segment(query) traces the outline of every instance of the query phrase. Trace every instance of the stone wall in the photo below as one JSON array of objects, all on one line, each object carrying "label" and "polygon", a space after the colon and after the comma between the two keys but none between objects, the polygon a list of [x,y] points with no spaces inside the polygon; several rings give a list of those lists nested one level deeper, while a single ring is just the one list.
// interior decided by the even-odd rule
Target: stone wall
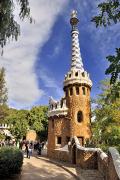
[{"label": "stone wall", "polygon": [[[48,156],[50,157],[52,156],[53,158],[53,155],[50,154],[53,154],[54,150],[60,148],[64,147],[68,142],[67,141],[67,137],[70,137],[70,133],[69,135],[70,130],[69,123],[70,125],[69,121],[70,120],[64,117],[56,117],[54,118],[49,118],[48,134]],[[61,144],[58,144],[57,141],[57,137],[61,137]]]},{"label": "stone wall", "polygon": [[108,180],[120,180],[120,155],[116,149],[111,147],[110,149],[109,147],[108,158]]},{"label": "stone wall", "polygon": [[26,135],[26,140],[31,141],[36,141],[38,138],[36,132],[33,130],[29,130]]},{"label": "stone wall", "polygon": [[101,149],[97,148],[87,148],[80,146],[80,144],[77,137],[74,137],[71,142],[70,147],[69,145],[70,157],[72,163],[74,163],[75,161],[76,165],[77,165],[84,169],[99,169],[97,170],[101,173],[105,180],[120,180],[120,155],[118,152],[115,148],[109,148],[108,155],[104,153]]},{"label": "stone wall", "polygon": [[77,149],[76,164],[79,165],[81,168],[86,169],[96,169],[98,168],[97,161],[97,152],[86,148],[82,149],[83,148],[79,148]]},{"label": "stone wall", "polygon": [[49,158],[56,159],[62,161],[70,162],[69,161],[69,155],[68,146],[67,145],[62,148],[60,148],[50,151],[50,152],[48,156]]},{"label": "stone wall", "polygon": [[97,160],[98,168],[99,172],[103,175],[104,179],[107,180],[108,172],[107,174],[108,170],[108,157],[102,150],[98,150],[97,153]]},{"label": "stone wall", "polygon": [[77,137],[74,137],[71,142],[69,149],[70,153],[70,156],[71,162],[79,166],[84,169],[96,169],[98,168],[97,159],[97,149],[95,148],[86,148],[81,146]]},{"label": "stone wall", "polygon": [[79,141],[77,137],[74,137],[68,144],[61,148],[55,149],[50,151],[49,156],[49,157],[63,161],[65,161],[73,163],[79,166],[83,169],[98,169],[98,170],[104,178],[104,180],[120,180],[120,156],[118,152],[115,148],[109,148],[108,155],[104,153],[101,149],[97,148],[86,148],[80,145]]}]

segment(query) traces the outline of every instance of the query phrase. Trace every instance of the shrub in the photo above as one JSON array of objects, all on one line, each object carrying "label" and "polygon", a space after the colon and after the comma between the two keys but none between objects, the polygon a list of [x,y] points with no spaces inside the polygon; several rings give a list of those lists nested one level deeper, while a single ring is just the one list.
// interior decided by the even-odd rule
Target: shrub
[{"label": "shrub", "polygon": [[23,162],[23,156],[22,152],[18,149],[13,147],[2,147],[0,150],[0,177],[9,177],[16,174],[20,173]]}]

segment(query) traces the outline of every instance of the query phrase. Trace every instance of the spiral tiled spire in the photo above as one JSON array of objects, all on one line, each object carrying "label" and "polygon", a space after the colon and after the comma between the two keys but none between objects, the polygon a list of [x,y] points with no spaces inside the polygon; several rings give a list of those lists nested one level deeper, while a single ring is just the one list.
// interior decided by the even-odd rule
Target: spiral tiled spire
[{"label": "spiral tiled spire", "polygon": [[81,70],[82,73],[84,71],[83,66],[81,55],[80,51],[79,42],[79,36],[78,38],[79,32],[77,28],[77,24],[79,21],[77,17],[77,13],[74,9],[73,12],[72,12],[70,21],[72,28],[71,34],[72,38],[72,56],[71,69],[75,69],[74,68]]},{"label": "spiral tiled spire", "polygon": [[77,25],[79,21],[77,17],[77,13],[74,9],[71,14],[70,23],[72,27],[71,33],[72,41],[72,48],[71,67],[67,74],[65,75],[64,84],[64,88],[70,85],[77,84],[83,84],[91,87],[92,85],[92,81],[91,81],[88,73],[84,70],[83,65],[82,59],[80,51],[79,42],[79,36],[78,38],[79,32],[77,26]]}]

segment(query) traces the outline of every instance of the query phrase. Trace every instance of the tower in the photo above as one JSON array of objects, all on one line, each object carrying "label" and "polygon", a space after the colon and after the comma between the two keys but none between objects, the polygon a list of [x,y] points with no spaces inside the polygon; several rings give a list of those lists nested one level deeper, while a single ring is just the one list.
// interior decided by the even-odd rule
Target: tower
[{"label": "tower", "polygon": [[72,41],[72,49],[71,66],[70,71],[65,75],[64,84],[64,88],[66,103],[68,110],[68,118],[70,121],[70,137],[77,136],[81,144],[83,145],[85,141],[85,139],[89,139],[91,135],[90,124],[90,92],[92,84],[91,79],[90,81],[89,75],[84,69],[80,51],[79,42],[79,37],[78,39],[79,32],[77,26],[77,25],[79,21],[77,17],[77,12],[73,11],[71,15],[70,23],[72,27],[71,33]]},{"label": "tower", "polygon": [[71,15],[70,23],[72,27],[71,33],[72,41],[72,47],[71,66],[69,71],[65,76],[65,78],[63,84],[63,88],[65,95],[60,101],[56,101],[51,97],[49,101],[48,122],[48,156],[51,157],[55,157],[55,149],[61,148],[68,144],[68,142],[73,136],[77,136],[82,146],[83,144],[84,146],[85,140],[90,138],[91,134],[90,125],[90,92],[92,84],[91,79],[90,81],[89,75],[84,69],[80,51],[79,42],[79,37],[78,39],[79,32],[77,26],[77,25],[79,21],[77,17],[77,12],[73,11]]}]

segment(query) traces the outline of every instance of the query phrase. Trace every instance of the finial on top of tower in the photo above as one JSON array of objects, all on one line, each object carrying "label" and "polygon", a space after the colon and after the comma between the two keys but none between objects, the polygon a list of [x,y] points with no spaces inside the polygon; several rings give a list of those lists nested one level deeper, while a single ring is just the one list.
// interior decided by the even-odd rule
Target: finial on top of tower
[{"label": "finial on top of tower", "polygon": [[77,11],[75,10],[73,10],[71,14],[71,18],[75,18],[73,17],[77,18]]},{"label": "finial on top of tower", "polygon": [[79,19],[77,17],[77,11],[75,10],[73,10],[71,14],[70,25],[71,23],[72,27],[76,26],[79,21]]}]

